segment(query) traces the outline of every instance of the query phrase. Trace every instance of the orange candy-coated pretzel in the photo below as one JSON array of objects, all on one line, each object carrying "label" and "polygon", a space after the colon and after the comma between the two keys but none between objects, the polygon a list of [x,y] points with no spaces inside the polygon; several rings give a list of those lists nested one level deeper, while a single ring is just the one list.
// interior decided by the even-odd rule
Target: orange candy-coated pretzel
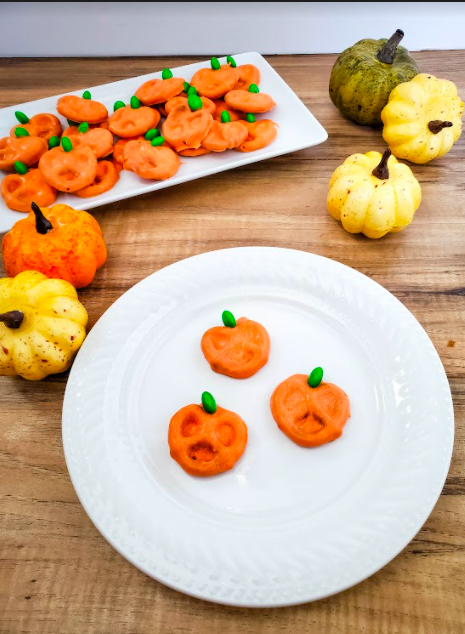
[{"label": "orange candy-coated pretzel", "polygon": [[[166,102],[164,109],[166,113],[166,116],[174,109],[180,105],[188,105],[188,97],[180,95],[173,98]],[[200,97],[203,107],[202,109],[208,112],[213,115],[216,109],[215,103],[206,97]]]},{"label": "orange candy-coated pretzel", "polygon": [[212,115],[206,111],[202,109],[195,111],[191,111],[188,105],[182,105],[173,109],[169,114],[162,127],[164,137],[173,148],[177,151],[189,149],[191,148],[196,149],[200,147],[202,141],[208,133],[213,123]]},{"label": "orange candy-coated pretzel", "polygon": [[97,173],[93,182],[85,187],[75,192],[75,195],[81,198],[93,197],[110,190],[116,183],[119,179],[119,173],[113,162],[107,160],[103,160],[98,163]]},{"label": "orange candy-coated pretzel", "polygon": [[267,331],[261,324],[243,317],[238,319],[235,327],[214,327],[205,332],[201,341],[201,349],[213,371],[238,379],[243,379],[251,377],[267,363],[270,351],[270,339]]},{"label": "orange candy-coated pretzel", "polygon": [[232,90],[248,90],[251,84],[258,84],[260,80],[260,73],[257,67],[251,64],[245,64],[236,67],[237,81]]},{"label": "orange candy-coated pretzel", "polygon": [[133,140],[126,144],[124,148],[124,169],[134,172],[143,178],[157,180],[164,180],[174,175],[178,170],[180,165],[180,161],[178,156],[170,147],[164,146],[153,147],[148,141],[142,140]]},{"label": "orange candy-coated pretzel", "polygon": [[259,93],[250,92],[247,90],[233,90],[225,95],[225,101],[227,105],[234,109],[247,113],[263,113],[272,110],[276,104],[269,94],[257,92]]},{"label": "orange candy-coated pretzel", "polygon": [[125,106],[115,111],[108,120],[108,126],[110,131],[117,136],[124,138],[129,138],[144,134],[150,129],[156,127],[160,120],[160,114],[157,110],[147,107],[132,108],[131,106]]},{"label": "orange candy-coated pretzel", "polygon": [[299,445],[305,447],[315,447],[334,440],[340,437],[344,426],[350,416],[350,402],[344,391],[334,384],[322,382],[317,388],[310,387],[308,383],[308,376],[303,374],[295,374],[284,381],[274,390],[270,403],[272,414],[279,428],[292,440]]},{"label": "orange candy-coated pretzel", "polygon": [[48,113],[42,113],[32,116],[28,123],[15,125],[11,130],[10,135],[16,138],[15,129],[22,128],[28,131],[30,136],[34,136],[42,138],[48,141],[52,136],[60,136],[62,132],[62,127],[60,121],[55,115]]},{"label": "orange candy-coated pretzel", "polygon": [[235,148],[237,151],[246,152],[254,151],[268,146],[277,137],[277,124],[269,119],[264,119],[252,123],[245,121],[241,121],[241,124],[247,127],[248,135],[245,141]]},{"label": "orange candy-coated pretzel", "polygon": [[72,95],[60,97],[57,103],[57,109],[60,114],[68,119],[79,123],[86,122],[90,124],[101,123],[107,119],[108,115],[107,108],[99,102]]},{"label": "orange candy-coated pretzel", "polygon": [[221,117],[223,112],[227,112],[229,115],[231,123],[232,122],[242,119],[245,116],[241,113],[231,108],[225,103],[223,99],[218,99],[214,101],[215,107],[215,111],[213,115],[214,120],[221,121]]},{"label": "orange candy-coated pretzel", "polygon": [[81,146],[66,152],[60,147],[54,148],[43,155],[39,162],[39,168],[43,175],[47,183],[59,191],[70,193],[78,190],[91,184],[94,180],[97,173],[98,163],[92,150],[86,146]]},{"label": "orange candy-coated pretzel", "polygon": [[191,81],[191,85],[195,87],[199,95],[207,97],[212,100],[222,97],[228,92],[232,90],[236,83],[238,76],[235,68],[225,65],[216,70],[207,68],[201,69],[194,74]]},{"label": "orange candy-coated pretzel", "polygon": [[52,204],[56,201],[57,192],[54,188],[47,184],[39,169],[32,169],[23,175],[17,174],[10,174],[3,179],[1,185],[1,194],[4,199],[7,206],[12,210],[29,213],[31,208],[31,202],[35,202],[40,206],[47,206]]},{"label": "orange candy-coated pretzel", "polygon": [[214,152],[220,152],[237,147],[246,140],[248,133],[247,129],[240,121],[223,123],[215,120],[209,132],[202,142],[201,146]]},{"label": "orange candy-coated pretzel", "polygon": [[85,146],[89,147],[94,153],[97,159],[103,158],[109,155],[113,150],[113,135],[109,130],[101,127],[94,127],[83,133],[79,132],[77,127],[71,126],[64,131],[62,135],[69,138],[74,148]]},{"label": "orange candy-coated pretzel", "polygon": [[143,104],[149,106],[157,104],[161,104],[166,102],[183,92],[184,88],[184,79],[180,78],[172,77],[166,80],[160,79],[153,79],[146,82],[136,91],[135,95]]},{"label": "orange candy-coated pretzel", "polygon": [[144,140],[144,135],[139,135],[139,136],[122,139],[118,140],[115,144],[113,148],[113,157],[116,162],[122,166],[123,166],[124,162],[124,149],[127,144],[131,141],[138,140]]},{"label": "orange candy-coated pretzel", "polygon": [[16,138],[10,136],[0,139],[0,169],[10,171],[14,169],[15,162],[21,162],[27,167],[34,165],[38,162],[42,155],[46,153],[48,149],[48,145],[46,140],[38,137],[29,136]]},{"label": "orange candy-coated pretzel", "polygon": [[211,153],[211,150],[209,150],[203,147],[198,148],[194,149],[192,148],[183,150],[179,150],[178,153],[179,155],[189,157],[195,157],[200,156]]},{"label": "orange candy-coated pretzel", "polygon": [[219,407],[212,414],[208,413],[199,405],[192,404],[182,408],[172,418],[169,425],[168,440],[171,456],[189,474],[195,476],[212,476],[230,470],[242,455],[247,443],[247,427],[243,420],[235,413]]}]

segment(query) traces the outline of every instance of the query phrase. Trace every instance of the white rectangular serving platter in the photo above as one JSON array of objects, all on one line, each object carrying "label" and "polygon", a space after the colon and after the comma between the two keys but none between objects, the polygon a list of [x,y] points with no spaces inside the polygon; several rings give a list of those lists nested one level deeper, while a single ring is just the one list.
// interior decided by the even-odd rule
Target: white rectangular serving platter
[{"label": "white rectangular serving platter", "polygon": [[[268,147],[249,153],[243,153],[232,150],[221,153],[214,153],[198,157],[183,157],[181,166],[176,175],[165,181],[154,181],[142,179],[133,173],[123,170],[117,183],[111,190],[93,198],[84,199],[68,194],[58,193],[57,202],[64,203],[76,208],[87,210],[103,205],[245,165],[306,148],[322,143],[327,139],[327,132],[287,84],[272,67],[259,53],[251,52],[234,55],[237,65],[250,63],[256,65],[260,72],[260,90],[271,95],[277,104],[271,112],[260,115],[256,118],[270,118],[279,125],[278,136]],[[81,89],[68,94],[82,95],[83,90],[89,89],[93,99],[104,103],[110,113],[113,113],[113,105],[118,99],[128,103],[130,98],[141,84],[152,78],[161,78],[161,70],[145,75],[94,87],[85,86]],[[30,117],[41,112],[50,112],[58,115],[64,127],[68,125],[65,119],[56,112],[56,102],[61,95],[55,96],[0,109],[0,138],[8,136],[12,127],[17,123],[14,113],[17,109],[24,112]],[[0,197],[0,232],[8,231],[17,220],[24,217],[23,213],[10,210]],[[197,70],[210,66],[210,60],[173,68],[173,76],[180,76],[189,82]],[[226,63],[226,58],[219,58],[221,63]]]}]

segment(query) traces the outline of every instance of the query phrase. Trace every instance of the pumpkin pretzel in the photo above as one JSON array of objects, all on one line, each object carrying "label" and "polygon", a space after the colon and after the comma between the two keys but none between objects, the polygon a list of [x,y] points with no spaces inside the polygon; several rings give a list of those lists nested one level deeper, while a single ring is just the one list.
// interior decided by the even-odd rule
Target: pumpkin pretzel
[{"label": "pumpkin pretzel", "polygon": [[145,179],[162,180],[169,178],[175,174],[179,168],[180,164],[179,156],[169,147],[163,145],[165,139],[159,135],[150,142],[146,140],[134,140],[125,145],[124,150],[124,161],[123,166],[125,170],[132,171]]},{"label": "pumpkin pretzel", "polygon": [[68,137],[72,143],[73,147],[87,146],[93,151],[97,159],[105,157],[112,153],[113,149],[113,135],[108,129],[97,127],[90,128],[86,121],[77,126],[70,126],[63,132],[63,136]]},{"label": "pumpkin pretzel", "polygon": [[248,135],[248,130],[240,121],[231,122],[229,113],[224,111],[221,116],[221,122],[214,121],[207,135],[202,142],[202,147],[215,152],[220,152],[240,146],[246,139]]},{"label": "pumpkin pretzel", "polygon": [[90,184],[81,189],[73,193],[80,198],[87,198],[96,196],[110,190],[116,184],[119,179],[119,173],[113,162],[107,160],[103,160],[98,162],[97,172],[94,181]]},{"label": "pumpkin pretzel", "polygon": [[248,90],[251,84],[259,85],[260,77],[260,73],[257,67],[252,64],[246,64],[237,66],[236,70],[237,76],[237,81],[232,90]]},{"label": "pumpkin pretzel", "polygon": [[256,84],[251,84],[247,90],[232,90],[225,95],[225,103],[232,108],[236,110],[248,113],[263,113],[272,110],[276,104],[269,94],[260,93]]},{"label": "pumpkin pretzel", "polygon": [[89,92],[85,91],[84,96],[80,97],[73,95],[64,96],[60,98],[57,103],[57,109],[60,114],[69,120],[79,123],[86,122],[93,124],[103,123],[108,118],[108,112],[106,107],[98,101],[93,101]]},{"label": "pumpkin pretzel", "polygon": [[172,72],[168,69],[164,69],[162,73],[162,79],[155,79],[149,80],[140,86],[136,92],[136,97],[145,105],[150,106],[164,103],[168,101],[183,92],[185,83],[183,78],[173,77]]},{"label": "pumpkin pretzel", "polygon": [[247,115],[248,120],[239,122],[248,130],[248,135],[245,141],[235,148],[237,151],[246,152],[256,151],[269,145],[277,137],[277,124],[271,120],[265,119],[255,121],[254,115]]},{"label": "pumpkin pretzel", "polygon": [[44,154],[39,161],[39,168],[43,175],[47,183],[59,191],[70,193],[74,192],[85,187],[93,182],[97,173],[97,160],[93,151],[87,146],[81,146],[74,148],[69,138],[63,137],[61,143],[61,147],[55,147]]},{"label": "pumpkin pretzel", "polygon": [[31,136],[43,138],[48,141],[54,136],[60,136],[62,132],[62,127],[60,121],[55,115],[48,113],[40,113],[30,118],[20,111],[16,111],[15,115],[19,122],[20,123],[16,125],[10,130],[10,135],[14,137],[20,136],[25,130]]},{"label": "pumpkin pretzel", "polygon": [[232,90],[238,79],[237,69],[230,65],[221,65],[216,57],[211,57],[211,68],[206,68],[198,70],[191,79],[191,86],[195,87],[199,95],[207,97],[212,100],[222,97],[227,93]]},{"label": "pumpkin pretzel", "polygon": [[247,443],[247,427],[243,420],[235,413],[217,406],[215,400],[209,392],[203,392],[202,397],[202,406],[193,404],[182,408],[173,416],[169,424],[168,439],[171,457],[190,475],[203,477],[216,475],[231,469],[243,454]]},{"label": "pumpkin pretzel", "polygon": [[125,106],[122,101],[115,104],[116,111],[108,118],[108,126],[110,131],[114,134],[122,138],[130,138],[145,134],[150,128],[155,128],[160,120],[160,113],[156,110],[148,107],[142,106],[140,101],[136,96],[132,96],[129,106]]},{"label": "pumpkin pretzel", "polygon": [[192,149],[198,149],[201,145],[202,141],[208,133],[213,123],[212,115],[203,109],[201,100],[197,95],[193,95],[188,98],[188,105],[184,104],[177,107],[172,110],[164,122],[162,128],[164,137],[173,148],[177,151]]},{"label": "pumpkin pretzel", "polygon": [[1,187],[1,194],[4,199],[7,206],[13,210],[28,213],[31,208],[31,204],[34,200],[38,205],[45,206],[51,205],[55,202],[57,194],[57,190],[47,184],[39,169],[28,169],[24,164],[17,162],[15,166],[17,173],[8,175],[2,180]]},{"label": "pumpkin pretzel", "polygon": [[231,312],[225,310],[222,316],[224,327],[214,327],[205,332],[201,341],[201,349],[213,371],[238,379],[243,379],[251,377],[267,363],[270,351],[270,339],[267,331],[261,324],[243,317],[236,321]]},{"label": "pumpkin pretzel", "polygon": [[350,415],[350,407],[349,400],[344,391],[334,384],[322,382],[323,374],[322,368],[315,368],[310,375],[296,374],[283,381],[273,392],[270,403],[272,415],[279,428],[294,442],[303,447],[316,447],[339,438]]},{"label": "pumpkin pretzel", "polygon": [[34,165],[38,162],[42,155],[46,153],[48,149],[48,145],[46,140],[38,137],[28,135],[19,137],[5,137],[0,140],[0,169],[8,171],[12,171],[16,162],[22,163],[27,167]]}]

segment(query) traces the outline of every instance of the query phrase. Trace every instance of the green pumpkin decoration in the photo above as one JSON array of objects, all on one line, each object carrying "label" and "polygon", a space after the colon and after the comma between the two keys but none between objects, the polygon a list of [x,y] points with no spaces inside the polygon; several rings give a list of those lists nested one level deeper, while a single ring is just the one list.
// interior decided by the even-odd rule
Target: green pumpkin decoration
[{"label": "green pumpkin decoration", "polygon": [[399,44],[405,34],[399,28],[389,40],[364,39],[342,52],[333,67],[330,80],[329,90],[330,96],[334,104],[347,118],[361,125],[381,125],[381,111],[387,103],[390,93],[398,84],[409,81],[419,73],[417,65],[406,49]]}]

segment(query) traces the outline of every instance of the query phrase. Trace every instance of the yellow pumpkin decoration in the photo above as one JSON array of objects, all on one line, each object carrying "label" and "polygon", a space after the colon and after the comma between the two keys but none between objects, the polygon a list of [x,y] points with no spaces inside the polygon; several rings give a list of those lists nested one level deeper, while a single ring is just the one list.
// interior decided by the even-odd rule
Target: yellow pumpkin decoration
[{"label": "yellow pumpkin decoration", "polygon": [[40,380],[48,375],[62,372],[69,368],[75,354],[82,344],[86,335],[87,311],[78,299],[76,289],[69,283],[60,279],[51,279],[36,271],[25,271],[13,278],[0,278],[0,375],[19,375],[29,380]]},{"label": "yellow pumpkin decoration", "polygon": [[383,155],[374,151],[363,154],[358,153],[350,156],[336,169],[331,178],[327,202],[328,210],[332,217],[341,222],[344,229],[351,233],[362,233],[369,238],[379,238],[390,232],[396,232],[405,228],[412,220],[421,200],[421,192],[420,185],[407,165],[399,163],[388,148]]},{"label": "yellow pumpkin decoration", "polygon": [[390,94],[388,103],[380,114],[384,125],[383,136],[395,156],[419,164],[423,164],[448,153],[461,134],[464,104],[458,95],[455,84],[447,80],[442,80],[427,74],[419,74],[410,81],[398,85]]}]

